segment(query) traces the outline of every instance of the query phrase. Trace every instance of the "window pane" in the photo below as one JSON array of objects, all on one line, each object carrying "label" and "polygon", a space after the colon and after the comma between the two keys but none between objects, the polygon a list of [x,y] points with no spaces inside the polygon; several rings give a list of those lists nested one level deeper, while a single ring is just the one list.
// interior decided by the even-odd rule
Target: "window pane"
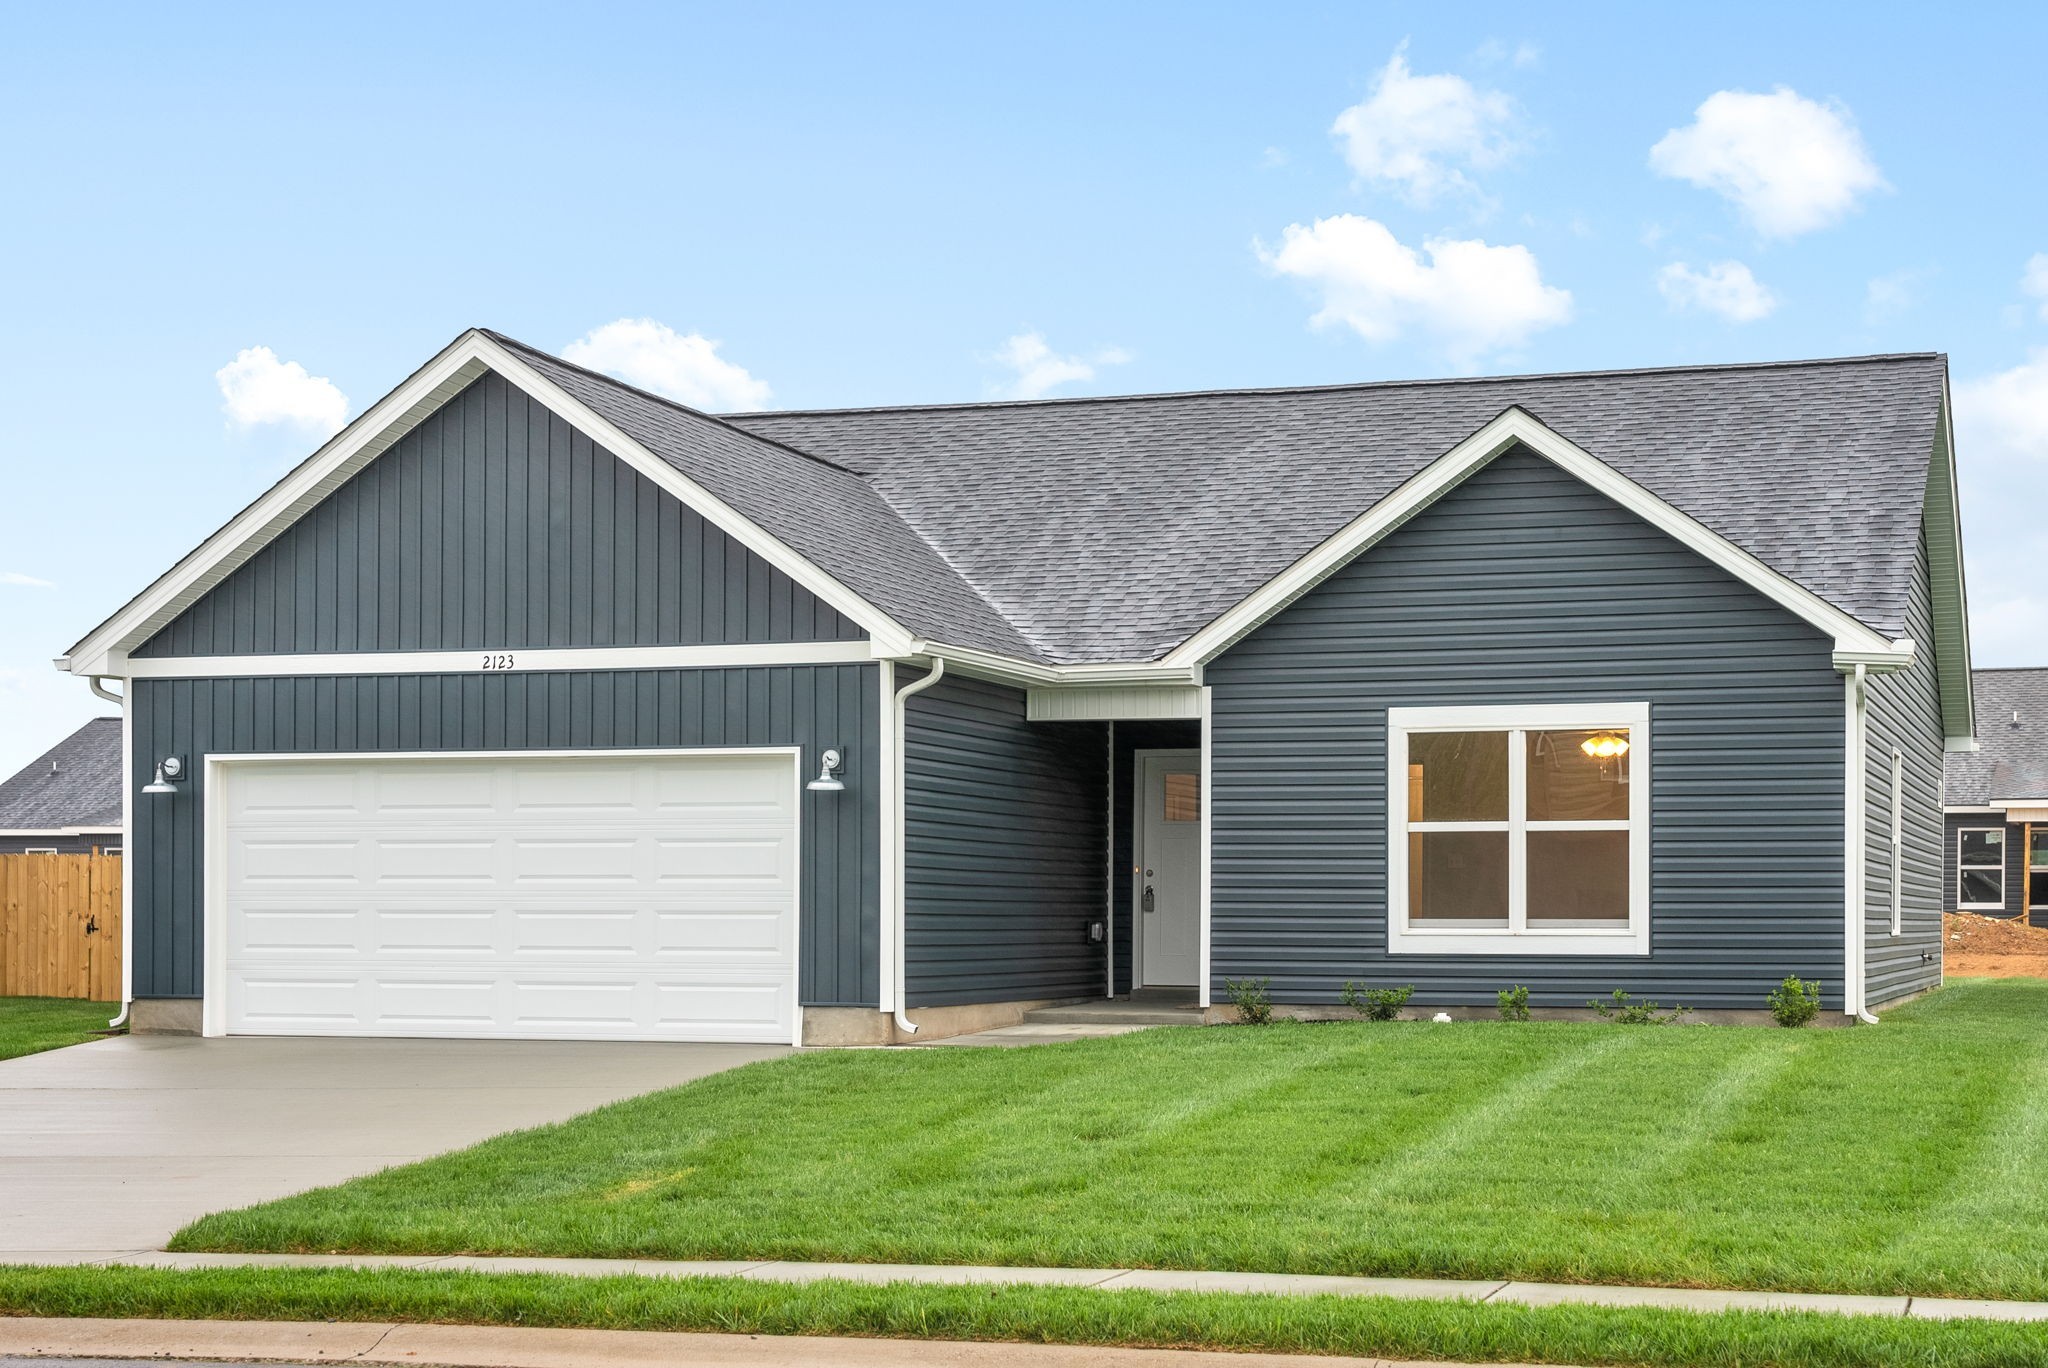
[{"label": "window pane", "polygon": [[1465,926],[1506,928],[1508,921],[1508,832],[1449,832],[1410,833],[1409,840],[1409,915],[1411,922],[1446,921]]},{"label": "window pane", "polygon": [[1527,759],[1527,818],[1533,821],[1570,820],[1626,820],[1629,816],[1631,758],[1626,749],[1629,739],[1628,728],[1591,730],[1529,731],[1526,735]]},{"label": "window pane", "polygon": [[1414,733],[1408,737],[1409,781],[1409,817],[1411,821],[1505,821],[1508,816],[1508,732],[1462,732],[1458,733]]},{"label": "window pane", "polygon": [[1993,870],[1973,870],[1965,869],[1960,872],[1960,903],[1975,905],[2003,905],[2003,878],[2001,872]]},{"label": "window pane", "polygon": [[1198,773],[1186,772],[1169,772],[1164,777],[1164,817],[1168,822],[1196,822],[1200,820],[1200,777]]},{"label": "window pane", "polygon": [[2003,829],[1965,829],[1959,833],[1960,842],[1959,855],[1961,863],[1973,865],[2003,865]]},{"label": "window pane", "polygon": [[1625,831],[1530,831],[1527,835],[1527,923],[1532,926],[1586,925],[1597,926],[1627,925],[1628,917],[1629,833]]},{"label": "window pane", "polygon": [[2048,831],[2036,828],[2031,833],[2032,844],[2029,861],[2029,867],[2034,870],[2048,870]]}]

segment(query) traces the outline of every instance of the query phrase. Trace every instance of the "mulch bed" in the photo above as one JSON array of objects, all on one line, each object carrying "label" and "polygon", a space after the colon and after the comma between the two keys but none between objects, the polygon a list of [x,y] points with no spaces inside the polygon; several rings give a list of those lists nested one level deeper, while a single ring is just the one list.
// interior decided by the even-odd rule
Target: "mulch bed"
[{"label": "mulch bed", "polygon": [[1945,915],[1945,974],[1960,977],[2048,977],[2048,928],[2028,926],[2017,919],[2001,919],[1966,913],[1952,913]]}]

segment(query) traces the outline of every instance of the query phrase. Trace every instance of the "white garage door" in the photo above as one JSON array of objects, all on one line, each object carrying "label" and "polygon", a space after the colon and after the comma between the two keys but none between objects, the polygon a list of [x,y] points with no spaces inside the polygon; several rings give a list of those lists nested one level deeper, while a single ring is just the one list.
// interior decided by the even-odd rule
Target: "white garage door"
[{"label": "white garage door", "polygon": [[788,1042],[794,1034],[797,853],[794,757],[787,753],[702,752],[592,756],[342,758],[239,761],[219,765],[209,808],[215,831],[218,954],[208,992],[222,992],[210,1027],[227,1033]]}]

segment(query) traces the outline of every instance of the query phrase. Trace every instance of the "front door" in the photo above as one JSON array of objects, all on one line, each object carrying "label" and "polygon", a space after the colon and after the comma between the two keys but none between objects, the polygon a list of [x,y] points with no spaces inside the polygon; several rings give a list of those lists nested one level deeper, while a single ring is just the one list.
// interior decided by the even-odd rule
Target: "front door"
[{"label": "front door", "polygon": [[1141,814],[1137,891],[1140,986],[1197,986],[1200,973],[1200,880],[1202,795],[1200,757],[1197,751],[1151,751],[1138,754],[1138,807]]}]

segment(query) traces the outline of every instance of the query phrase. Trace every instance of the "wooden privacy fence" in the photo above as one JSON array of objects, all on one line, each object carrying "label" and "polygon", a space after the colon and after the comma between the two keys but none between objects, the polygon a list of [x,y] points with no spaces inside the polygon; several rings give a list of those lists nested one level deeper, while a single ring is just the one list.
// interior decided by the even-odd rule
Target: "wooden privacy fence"
[{"label": "wooden privacy fence", "polygon": [[122,994],[121,857],[86,854],[0,854],[0,996],[42,996],[118,1002]]}]

